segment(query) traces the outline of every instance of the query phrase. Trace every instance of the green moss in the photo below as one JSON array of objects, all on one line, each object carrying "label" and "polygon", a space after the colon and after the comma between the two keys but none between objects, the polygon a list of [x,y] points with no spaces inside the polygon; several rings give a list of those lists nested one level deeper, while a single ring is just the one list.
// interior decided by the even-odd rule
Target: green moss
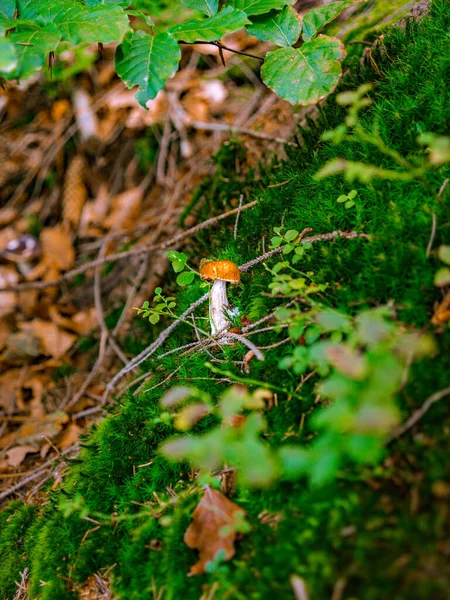
[{"label": "green moss", "polygon": [[[241,539],[236,557],[203,577],[186,577],[197,555],[183,543],[183,535],[199,495],[192,492],[188,466],[170,464],[155,453],[160,443],[174,433],[170,426],[154,420],[159,416],[158,398],[169,385],[189,381],[216,396],[228,385],[212,378],[202,355],[173,355],[148,361],[142,368],[154,376],[141,396],[124,395],[84,440],[82,453],[65,478],[60,491],[49,493],[50,504],[40,510],[15,503],[0,513],[0,597],[12,598],[20,570],[31,568],[31,597],[53,600],[72,597],[74,583],[80,583],[99,568],[113,565],[114,590],[118,598],[144,600],[164,586],[164,599],[198,599],[207,584],[218,583],[215,599],[229,598],[262,600],[293,597],[289,579],[295,573],[307,582],[312,599],[329,599],[338,580],[345,585],[345,597],[372,600],[383,598],[428,600],[444,598],[449,574],[445,550],[445,502],[432,487],[448,475],[444,459],[448,444],[444,422],[448,411],[444,403],[435,405],[421,422],[421,438],[402,437],[382,465],[371,469],[345,468],[332,486],[309,490],[304,482],[281,483],[262,491],[239,490],[233,499],[246,510],[252,530]],[[217,256],[246,262],[266,250],[274,227],[283,221],[288,228],[312,227],[315,233],[354,229],[371,234],[372,240],[353,239],[313,245],[301,267],[312,272],[314,281],[330,284],[325,297],[327,304],[350,312],[393,300],[400,319],[419,328],[428,328],[433,305],[439,296],[432,282],[439,262],[426,254],[434,212],[438,223],[434,247],[448,240],[449,193],[445,191],[439,199],[420,183],[374,181],[367,185],[348,184],[339,176],[317,182],[313,175],[330,159],[341,157],[393,169],[394,164],[369,145],[321,143],[320,132],[338,125],[344,116],[341,108],[330,98],[317,127],[304,132],[305,147],[291,151],[289,160],[251,182],[248,171],[232,172],[235,162],[243,159],[239,145],[231,144],[221,152],[219,173],[202,187],[201,203],[191,206],[201,218],[230,205],[244,187],[248,199],[259,198],[258,206],[241,214],[236,242],[229,223],[201,233],[186,252],[191,256]],[[374,57],[381,72],[373,96],[373,106],[362,116],[365,128],[378,131],[384,141],[410,159],[422,155],[415,138],[423,131],[447,133],[450,123],[450,94],[447,83],[450,75],[449,12],[445,1],[435,0],[428,18],[391,33],[385,40],[386,52]],[[300,430],[301,416],[315,408],[314,384],[310,382],[302,388],[302,399],[279,396],[277,407],[267,412],[268,442],[276,446],[287,437],[302,441],[311,435],[307,418]],[[437,335],[438,355],[415,366],[399,400],[405,417],[433,391],[449,385],[444,356],[450,352],[450,333]],[[271,277],[261,266],[243,277],[243,284],[232,292],[232,301],[254,320],[265,315],[278,301],[266,296]],[[267,351],[265,362],[252,362],[251,378],[292,388],[299,383],[291,373],[278,371],[278,358],[289,351],[289,345]],[[80,502],[91,516],[118,514],[119,521],[95,526],[75,515],[64,518],[59,507],[61,501]],[[340,88],[353,88],[375,77],[373,70],[355,67]],[[159,354],[192,340],[192,329],[182,324]],[[450,172],[442,168],[425,173],[429,189],[437,191]],[[199,297],[201,292],[197,284],[176,294],[181,308]],[[335,200],[353,188],[358,191],[355,209],[347,210]],[[253,337],[256,344],[267,345],[280,338],[273,332]],[[227,348],[228,357],[242,359],[243,348]],[[152,389],[176,368],[180,369],[169,383]],[[205,429],[212,420],[205,419],[196,429]],[[177,494],[177,502],[172,502],[168,486]],[[284,184],[268,189],[272,182]],[[261,519],[262,512],[274,519]]]}]

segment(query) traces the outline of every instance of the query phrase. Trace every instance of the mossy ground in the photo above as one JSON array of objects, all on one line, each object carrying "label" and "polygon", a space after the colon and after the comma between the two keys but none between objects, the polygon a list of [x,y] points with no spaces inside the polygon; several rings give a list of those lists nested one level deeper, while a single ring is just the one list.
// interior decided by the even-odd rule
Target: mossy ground
[{"label": "mossy ground", "polygon": [[[196,553],[185,546],[182,538],[200,494],[188,494],[191,484],[188,466],[171,464],[155,453],[160,443],[174,432],[169,425],[151,423],[159,412],[158,401],[164,389],[187,379],[216,396],[225,388],[204,365],[204,356],[171,356],[145,364],[145,369],[155,374],[149,388],[179,366],[171,382],[135,397],[128,395],[116,401],[110,415],[89,431],[80,458],[72,465],[60,490],[48,494],[48,503],[40,507],[11,503],[0,515],[0,597],[13,599],[20,570],[30,567],[30,597],[56,600],[77,597],[73,587],[101,568],[113,565],[114,591],[118,598],[144,600],[164,586],[164,599],[199,599],[207,584],[218,583],[214,598],[254,599],[293,598],[289,577],[295,574],[306,580],[312,598],[440,600],[447,596],[449,544],[445,537],[447,510],[441,482],[449,475],[445,463],[448,446],[448,408],[443,400],[420,423],[420,436],[405,435],[389,449],[384,464],[374,469],[345,468],[332,486],[311,490],[305,482],[280,483],[264,491],[238,490],[233,500],[245,509],[252,528],[239,544],[236,557],[203,577],[186,577]],[[372,240],[341,240],[315,245],[306,257],[301,269],[314,272],[315,283],[328,282],[327,303],[348,312],[393,301],[400,319],[418,328],[430,329],[430,317],[439,294],[432,283],[439,261],[426,255],[434,211],[438,223],[434,247],[449,240],[449,192],[438,198],[420,183],[376,181],[366,184],[348,184],[339,176],[318,182],[312,177],[330,158],[343,157],[393,169],[392,162],[368,145],[344,143],[338,146],[319,141],[320,131],[335,127],[345,117],[342,109],[331,98],[317,126],[305,134],[305,148],[293,151],[287,163],[276,164],[255,182],[233,173],[240,147],[230,143],[221,150],[219,175],[203,187],[206,201],[200,211],[220,210],[241,194],[260,200],[256,208],[241,215],[236,243],[227,225],[200,234],[188,252],[193,256],[215,256],[243,262],[261,254],[275,227],[283,221],[287,228],[313,227],[315,233],[354,229],[374,235]],[[449,10],[445,0],[434,0],[429,16],[402,29],[394,29],[385,40],[386,53],[376,57],[381,76],[351,60],[343,87],[352,89],[369,80],[377,80],[372,105],[362,119],[366,128],[378,131],[385,142],[409,159],[422,152],[415,139],[422,132],[448,133],[450,122],[450,75]],[[438,355],[415,366],[399,400],[405,417],[431,393],[448,385],[450,337],[448,330],[437,334]],[[278,444],[285,436],[301,442],[309,437],[308,418],[302,431],[299,427],[301,416],[314,406],[314,385],[304,385],[301,400],[278,397],[278,406],[267,413],[269,443]],[[252,320],[264,316],[278,301],[265,295],[271,278],[261,265],[244,278],[243,285],[233,292],[233,300]],[[295,376],[278,370],[277,363],[284,350],[267,351],[265,363],[252,362],[251,378],[291,387],[297,384]],[[85,534],[95,526],[75,515],[65,518],[59,508],[61,500],[83,498],[89,514],[117,514],[128,518]],[[161,510],[165,519],[136,515],[146,502],[157,508],[154,492],[163,501],[169,498],[168,485],[180,496],[178,502]],[[442,168],[425,174],[430,190],[438,190],[448,173]],[[181,326],[167,344],[166,349],[191,341],[191,329]],[[347,210],[335,199],[353,188],[358,191],[356,209]],[[200,292],[196,286],[177,294],[181,307],[196,299]],[[263,347],[278,339],[276,333],[259,335],[254,341]],[[277,516],[271,523],[259,518],[262,512]],[[242,349],[228,350],[233,358],[242,357]],[[342,596],[337,595],[338,583],[346,586]],[[286,183],[271,189],[269,184]]]}]

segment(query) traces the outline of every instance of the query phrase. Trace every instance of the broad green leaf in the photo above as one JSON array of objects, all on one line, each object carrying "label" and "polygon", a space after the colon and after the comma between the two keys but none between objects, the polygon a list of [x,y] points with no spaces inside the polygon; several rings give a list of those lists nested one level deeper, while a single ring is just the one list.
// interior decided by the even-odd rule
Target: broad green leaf
[{"label": "broad green leaf", "polygon": [[290,6],[285,6],[283,10],[279,11],[271,11],[267,14],[251,17],[252,25],[247,27],[247,32],[253,36],[260,40],[274,43],[279,46],[291,46],[296,42],[300,34],[302,23],[300,18],[296,11]]},{"label": "broad green leaf", "polygon": [[129,20],[126,14],[119,6],[97,6],[89,7],[81,4],[76,0],[19,0],[18,4],[21,18],[35,20],[42,25],[52,23],[57,27],[61,34],[63,40],[75,45],[81,42],[93,42],[108,43],[122,39],[126,32],[130,30]]},{"label": "broad green leaf", "polygon": [[131,4],[131,0],[83,0],[86,5],[91,7],[103,5],[114,6],[120,6],[124,8],[126,8]]},{"label": "broad green leaf", "polygon": [[219,0],[180,0],[185,7],[193,9],[206,14],[209,16],[212,16],[217,13],[219,4]]},{"label": "broad green leaf", "polygon": [[127,10],[126,12],[128,15],[136,17],[144,21],[149,27],[153,27],[154,23],[149,15],[144,14],[142,11],[138,10]]},{"label": "broad green leaf", "polygon": [[218,40],[226,34],[237,31],[241,29],[250,23],[245,13],[239,10],[235,10],[230,7],[226,7],[217,14],[204,20],[190,20],[185,23],[171,27],[169,31],[177,40],[181,40],[190,43],[197,41],[211,41]]},{"label": "broad green leaf", "polygon": [[303,25],[302,36],[305,41],[309,40],[317,34],[318,30],[336,18],[344,10],[356,2],[356,0],[337,0],[337,1],[315,8],[306,13],[303,18]]},{"label": "broad green leaf", "polygon": [[16,68],[17,64],[17,57],[14,45],[9,39],[2,36],[0,36],[0,74],[8,74],[12,72]]},{"label": "broad green leaf", "polygon": [[288,4],[290,5],[294,4],[294,0],[231,0],[229,5],[250,15],[257,15],[266,13],[274,9],[279,10]]},{"label": "broad green leaf", "polygon": [[8,18],[13,18],[15,13],[16,8],[16,4],[15,0],[1,0],[0,11],[0,16],[2,16]]},{"label": "broad green leaf", "polygon": [[38,23],[34,20],[18,19],[7,18],[3,17],[0,12],[0,27],[6,31],[20,27],[23,28],[39,29],[40,27]]},{"label": "broad green leaf", "polygon": [[136,97],[140,104],[145,107],[147,101],[154,98],[163,87],[167,79],[173,76],[177,70],[181,54],[178,44],[171,35],[167,32],[152,36],[142,31],[138,31],[133,34],[129,33],[116,51],[115,67],[119,76],[129,89],[135,85],[139,87]]},{"label": "broad green leaf", "polygon": [[54,52],[61,38],[61,34],[53,24],[49,24],[37,30],[30,30],[15,31],[10,34],[7,39],[14,45],[17,58],[17,65],[15,69],[7,75],[7,79],[16,79],[20,77],[27,77],[31,75],[42,67],[49,52]]},{"label": "broad green leaf", "polygon": [[339,61],[344,57],[345,53],[343,45],[338,39],[325,36],[321,36],[307,42],[299,48],[286,47],[269,52],[261,69],[262,79],[266,85],[282,98],[293,104],[306,105],[316,103],[323,99],[335,89],[341,75],[341,66]]}]

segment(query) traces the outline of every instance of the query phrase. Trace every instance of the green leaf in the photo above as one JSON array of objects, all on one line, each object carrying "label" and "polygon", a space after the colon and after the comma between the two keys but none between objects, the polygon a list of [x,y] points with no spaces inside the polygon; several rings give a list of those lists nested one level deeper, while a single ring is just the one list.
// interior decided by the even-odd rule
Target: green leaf
[{"label": "green leaf", "polygon": [[115,6],[120,6],[124,8],[128,7],[131,3],[131,1],[127,0],[84,0],[84,3],[88,6],[93,7],[102,5]]},{"label": "green leaf", "polygon": [[139,87],[136,97],[140,104],[145,107],[147,101],[156,97],[157,93],[162,89],[167,79],[173,76],[177,70],[181,54],[178,44],[168,32],[152,36],[142,31],[138,31],[133,34],[128,33],[123,42],[117,49],[115,63],[117,73],[128,88],[138,85]]},{"label": "green leaf", "polygon": [[438,256],[441,261],[448,265],[450,265],[450,246],[448,245],[441,245],[438,250]]},{"label": "green leaf", "polygon": [[348,209],[354,206],[355,206],[355,204],[353,200],[348,200],[345,204],[345,208]]},{"label": "green leaf", "polygon": [[296,11],[290,6],[285,6],[283,10],[279,11],[270,11],[269,13],[257,16],[251,18],[252,25],[246,28],[248,33],[260,40],[274,43],[279,46],[291,46],[297,41],[302,27],[302,23],[300,18]]},{"label": "green leaf", "polygon": [[241,29],[250,22],[245,13],[227,6],[217,14],[209,18],[202,20],[191,20],[179,25],[169,28],[170,33],[178,40],[182,40],[189,43],[197,41],[211,41],[218,40],[226,34],[234,32]]},{"label": "green leaf", "polygon": [[182,272],[184,273],[180,273],[176,279],[177,284],[181,286],[185,286],[189,285],[193,282],[195,275],[193,272]]},{"label": "green leaf", "polygon": [[0,27],[7,31],[8,30],[15,29],[19,27],[24,28],[39,29],[40,27],[38,23],[34,20],[18,19],[7,18],[3,17],[0,12]]},{"label": "green leaf", "polygon": [[285,47],[267,53],[265,61],[261,69],[262,78],[265,84],[279,96],[293,104],[307,105],[319,102],[334,90],[341,76],[341,66],[339,61],[345,56],[344,48],[340,40],[326,36],[320,36],[315,39],[305,43],[299,48]]},{"label": "green leaf", "polygon": [[147,26],[152,27],[154,26],[154,23],[150,16],[143,13],[142,11],[138,10],[127,10],[126,13],[131,16],[133,16],[140,19],[145,22]]},{"label": "green leaf", "polygon": [[350,199],[354,199],[357,195],[358,192],[354,189],[349,192],[348,197]]},{"label": "green leaf", "polygon": [[343,203],[347,201],[348,200],[348,196],[344,195],[342,195],[338,197],[337,202],[339,203]]},{"label": "green leaf", "polygon": [[75,45],[82,42],[105,43],[121,40],[130,27],[128,18],[125,12],[118,6],[95,6],[89,7],[81,4],[76,0],[29,0],[18,0],[18,4],[21,18],[35,20],[42,25],[53,23],[60,32],[63,40]]},{"label": "green leaf", "polygon": [[219,4],[219,0],[181,0],[182,4],[188,8],[190,8],[206,14],[209,16],[211,16],[217,13]]},{"label": "green leaf", "polygon": [[2,0],[0,8],[0,16],[2,16],[8,18],[13,18],[15,13],[16,8],[16,4],[15,0]]},{"label": "green leaf", "polygon": [[449,285],[450,285],[450,269],[446,267],[443,267],[437,271],[435,275],[434,284],[439,287],[443,287]]},{"label": "green leaf", "polygon": [[278,236],[274,236],[276,237],[271,238],[271,246],[274,248],[276,248],[280,246],[283,241],[283,238]]},{"label": "green leaf", "polygon": [[162,288],[160,287],[156,287],[154,291],[155,295],[160,295],[162,292]]},{"label": "green leaf", "polygon": [[285,235],[285,239],[289,242],[293,241],[298,235],[300,233],[296,230],[288,230]]},{"label": "green leaf", "polygon": [[183,270],[185,266],[185,262],[180,260],[173,260],[172,263],[173,270],[177,273],[179,273]]},{"label": "green leaf", "polygon": [[2,36],[0,38],[0,74],[7,74],[13,72],[17,65],[17,57],[14,45],[10,40]]},{"label": "green leaf", "polygon": [[149,316],[149,320],[151,324],[156,324],[160,319],[160,315],[156,313],[154,313]]},{"label": "green leaf", "polygon": [[340,0],[312,9],[305,14],[303,18],[303,25],[302,36],[305,42],[309,40],[315,36],[319,29],[333,20],[343,11],[350,6],[355,3],[356,0]]},{"label": "green leaf", "polygon": [[294,0],[231,0],[229,5],[250,15],[257,15],[266,13],[274,9],[280,10],[287,4],[291,5],[294,4]]},{"label": "green leaf", "polygon": [[15,31],[10,34],[7,39],[14,45],[17,58],[17,64],[15,69],[6,75],[7,79],[15,79],[29,76],[40,69],[44,63],[49,52],[54,52],[61,38],[61,34],[53,24],[49,24],[36,30],[29,30]]}]

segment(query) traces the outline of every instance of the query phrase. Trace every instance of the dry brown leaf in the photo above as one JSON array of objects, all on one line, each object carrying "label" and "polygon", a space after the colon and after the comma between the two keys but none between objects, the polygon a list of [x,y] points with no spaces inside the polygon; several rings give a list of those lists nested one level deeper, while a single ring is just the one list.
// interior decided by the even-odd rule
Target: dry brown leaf
[{"label": "dry brown leaf", "polygon": [[54,305],[49,308],[49,315],[52,321],[57,325],[78,333],[80,335],[86,335],[98,325],[98,321],[96,311],[94,306],[87,310],[78,312],[70,318],[65,317],[60,314]]},{"label": "dry brown leaf", "polygon": [[105,227],[117,230],[122,230],[133,229],[139,219],[142,199],[143,199],[143,190],[139,187],[135,187],[116,196],[112,200],[112,206],[110,214],[106,218],[104,223]]},{"label": "dry brown leaf", "polygon": [[25,423],[15,431],[3,436],[0,440],[0,448],[4,448],[12,444],[28,445],[33,446],[37,450],[45,443],[55,438],[61,431],[64,425],[69,419],[68,415],[63,412],[56,412],[48,415],[43,419],[35,420],[31,420]]},{"label": "dry brown leaf", "polygon": [[[16,305],[17,299],[14,292],[0,292],[0,319],[10,314],[16,310]],[[18,274],[14,268],[5,266],[0,266],[0,287],[3,287],[17,284],[19,278]]]},{"label": "dry brown leaf", "polygon": [[440,304],[436,303],[433,316],[431,320],[432,324],[437,326],[442,325],[450,321],[450,290],[444,298]]},{"label": "dry brown leaf", "polygon": [[195,509],[192,516],[192,521],[185,533],[184,540],[188,547],[199,550],[199,561],[190,568],[190,576],[205,573],[205,565],[214,559],[219,551],[224,551],[226,561],[234,556],[235,552],[234,544],[236,539],[236,526],[245,515],[245,511],[222,494],[207,485],[204,495]]},{"label": "dry brown leaf", "polygon": [[76,232],[79,224],[83,208],[87,199],[87,191],[83,179],[84,165],[84,161],[83,157],[77,155],[70,164],[67,170],[64,184],[63,201],[63,225],[69,230]]},{"label": "dry brown leaf", "polygon": [[44,353],[57,359],[62,357],[70,348],[76,340],[77,336],[61,329],[54,323],[39,319],[34,319],[33,321],[21,324],[21,329],[26,330],[30,330],[38,337],[41,342],[42,348]]},{"label": "dry brown leaf", "polygon": [[60,436],[58,440],[58,445],[61,449],[65,449],[73,444],[78,441],[79,435],[83,430],[82,428],[78,426],[74,423],[70,423],[63,431]]},{"label": "dry brown leaf", "polygon": [[0,352],[2,351],[5,346],[7,342],[8,338],[12,332],[12,330],[11,325],[5,320],[7,319],[0,319]]},{"label": "dry brown leaf", "polygon": [[19,214],[18,210],[12,207],[10,207],[6,206],[0,210],[0,227],[4,227],[12,222],[17,218]]},{"label": "dry brown leaf", "polygon": [[20,385],[21,369],[7,369],[9,370],[0,375],[0,407],[4,408],[8,412],[14,408],[17,391]]},{"label": "dry brown leaf", "polygon": [[7,460],[8,464],[13,467],[18,467],[22,463],[25,458],[26,454],[30,453],[34,453],[37,451],[35,447],[30,445],[23,446],[17,446],[11,449],[6,452]]},{"label": "dry brown leaf", "polygon": [[48,266],[52,266],[60,271],[64,271],[72,267],[75,261],[75,252],[71,240],[64,228],[60,224],[52,228],[44,228],[41,233],[40,239],[42,246],[43,259]]}]

